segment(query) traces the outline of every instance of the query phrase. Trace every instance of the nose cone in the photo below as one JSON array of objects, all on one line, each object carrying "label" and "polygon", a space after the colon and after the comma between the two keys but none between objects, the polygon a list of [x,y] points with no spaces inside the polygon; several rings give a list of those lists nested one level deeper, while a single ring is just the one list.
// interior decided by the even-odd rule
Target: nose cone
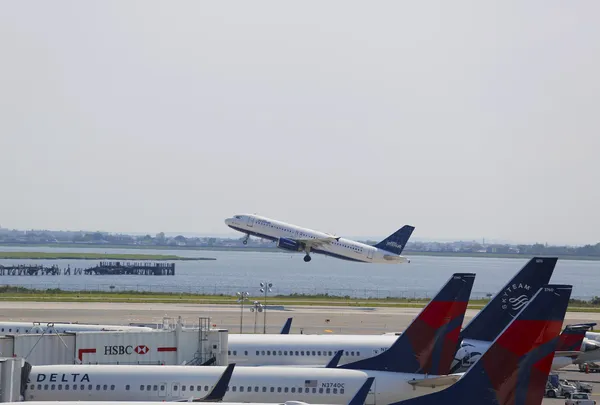
[{"label": "nose cone", "polygon": [[224,220],[225,224],[229,226],[231,226],[232,222],[232,218],[228,218]]}]

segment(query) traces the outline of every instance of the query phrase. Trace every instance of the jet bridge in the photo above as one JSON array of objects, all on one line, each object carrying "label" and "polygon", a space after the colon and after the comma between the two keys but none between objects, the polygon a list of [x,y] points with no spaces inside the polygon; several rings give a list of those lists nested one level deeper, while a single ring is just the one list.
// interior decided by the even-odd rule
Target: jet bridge
[{"label": "jet bridge", "polygon": [[24,367],[25,363],[22,358],[0,358],[0,402],[20,402],[22,397],[27,380],[27,375],[31,367]]}]

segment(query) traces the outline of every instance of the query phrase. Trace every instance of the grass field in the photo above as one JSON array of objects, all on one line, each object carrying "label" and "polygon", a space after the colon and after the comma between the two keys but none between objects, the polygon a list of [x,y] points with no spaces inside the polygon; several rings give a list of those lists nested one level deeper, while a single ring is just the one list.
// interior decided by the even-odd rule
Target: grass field
[{"label": "grass field", "polygon": [[[112,292],[90,291],[81,291],[75,292],[56,289],[46,290],[35,290],[22,287],[10,286],[0,286],[0,301],[37,301],[60,302],[124,302],[147,303],[179,303],[236,305],[236,297],[224,295],[199,295],[183,293],[178,294],[141,292],[133,291]],[[268,298],[268,305],[342,306],[359,307],[389,307],[412,308],[423,308],[429,301],[424,299],[389,298],[375,299],[357,299],[346,297],[340,297],[324,295],[295,295],[293,296],[274,296]],[[578,300],[572,300],[568,310],[572,312],[600,312],[600,305]],[[471,300],[468,309],[480,309],[487,304],[488,300]],[[249,302],[256,300],[264,300],[262,296],[249,297]]]},{"label": "grass field", "polygon": [[145,254],[141,253],[126,254],[94,253],[81,253],[71,252],[67,253],[41,252],[0,252],[0,259],[38,259],[51,260],[56,259],[97,260],[129,260],[133,261],[138,260],[151,260],[155,261],[172,260],[216,260],[213,258],[194,258],[182,257],[175,255]]}]

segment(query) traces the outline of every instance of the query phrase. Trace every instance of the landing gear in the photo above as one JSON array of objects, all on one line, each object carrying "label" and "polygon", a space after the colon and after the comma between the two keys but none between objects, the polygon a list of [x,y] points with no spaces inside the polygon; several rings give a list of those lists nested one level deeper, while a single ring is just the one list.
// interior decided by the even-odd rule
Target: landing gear
[{"label": "landing gear", "polygon": [[307,253],[304,257],[304,262],[310,262],[311,260],[311,256],[308,254]]},{"label": "landing gear", "polygon": [[249,234],[243,239],[242,243],[245,245],[247,245],[250,235]]}]

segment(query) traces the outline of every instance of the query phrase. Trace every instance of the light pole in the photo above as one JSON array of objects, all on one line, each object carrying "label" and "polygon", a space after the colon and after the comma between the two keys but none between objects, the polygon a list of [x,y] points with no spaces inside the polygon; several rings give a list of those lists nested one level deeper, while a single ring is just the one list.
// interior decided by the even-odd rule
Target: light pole
[{"label": "light pole", "polygon": [[253,305],[250,309],[251,312],[254,312],[254,334],[256,334],[257,318],[257,313],[259,312],[263,312],[263,305],[258,302],[259,301],[254,301]]},{"label": "light pole", "polygon": [[238,297],[237,302],[240,303],[241,307],[240,318],[240,334],[244,333],[243,332],[243,315],[244,301],[248,300],[249,293],[247,292],[236,292],[236,296]]},{"label": "light pole", "polygon": [[261,282],[260,285],[260,292],[265,294],[264,295],[264,309],[263,314],[264,312],[263,329],[263,333],[266,334],[266,330],[267,306],[267,294],[272,291],[273,284],[269,282]]}]

